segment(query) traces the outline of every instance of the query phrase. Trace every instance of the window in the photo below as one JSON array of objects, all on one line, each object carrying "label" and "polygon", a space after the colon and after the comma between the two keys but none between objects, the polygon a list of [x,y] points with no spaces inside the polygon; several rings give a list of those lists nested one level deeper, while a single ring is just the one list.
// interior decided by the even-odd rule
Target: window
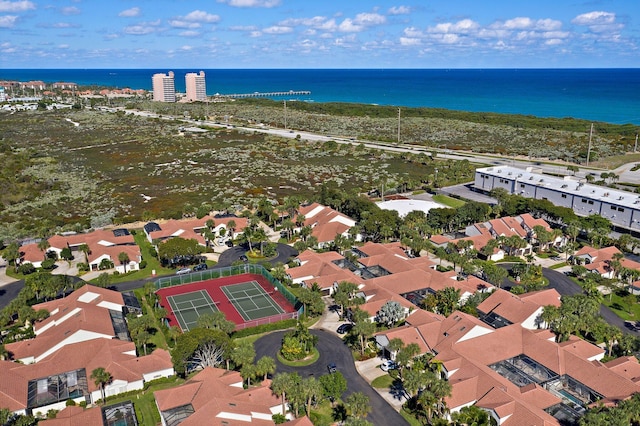
[{"label": "window", "polygon": [[625,210],[624,208],[620,207],[619,207],[616,209],[620,212],[624,212]]},{"label": "window", "polygon": [[567,194],[561,194],[561,198],[567,198]]},{"label": "window", "polygon": [[581,201],[582,203],[586,203],[588,201],[586,199],[582,198]]},{"label": "window", "polygon": [[594,203],[594,201],[592,200],[588,200],[588,204],[593,205]]},{"label": "window", "polygon": [[610,206],[611,211],[612,210],[616,210],[617,209],[616,206],[612,206],[614,205]]}]

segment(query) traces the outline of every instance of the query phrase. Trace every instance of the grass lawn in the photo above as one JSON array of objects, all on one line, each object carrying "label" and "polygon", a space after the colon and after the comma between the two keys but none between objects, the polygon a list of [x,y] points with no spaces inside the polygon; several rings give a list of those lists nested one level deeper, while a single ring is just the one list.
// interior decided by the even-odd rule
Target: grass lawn
[{"label": "grass lawn", "polygon": [[412,426],[421,426],[422,424],[421,422],[410,413],[403,408],[400,411],[401,416]]},{"label": "grass lawn", "polygon": [[306,358],[302,360],[295,361],[291,361],[287,360],[281,356],[280,352],[277,353],[277,357],[279,361],[285,365],[290,366],[296,367],[307,366],[312,364],[316,362],[319,358],[319,353],[317,349],[313,347],[312,354]]},{"label": "grass lawn", "polygon": [[167,275],[171,275],[175,273],[175,271],[171,269],[162,267],[159,260],[151,255],[152,246],[145,237],[144,231],[138,230],[134,236],[135,243],[140,247],[142,258],[147,262],[147,266],[143,269],[125,274],[115,275],[111,275],[111,282],[115,283],[143,279],[151,276],[153,271],[155,270],[157,276]]},{"label": "grass lawn", "polygon": [[142,288],[134,289],[134,292],[139,301],[140,301],[144,311],[146,313],[152,317],[154,322],[155,333],[152,333],[147,345],[152,347],[166,349],[168,350],[168,344],[165,336],[162,330],[160,322],[155,316],[153,310],[152,306],[147,301]]},{"label": "grass lawn", "polygon": [[160,415],[157,409],[153,393],[155,391],[175,387],[183,383],[184,380],[176,378],[175,382],[152,384],[148,389],[136,394],[124,396],[119,396],[111,398],[107,398],[107,404],[112,404],[127,401],[132,401],[134,406],[139,425],[144,426],[155,426],[161,422]]},{"label": "grass lawn", "polygon": [[330,403],[325,400],[316,407],[311,409],[310,418],[315,426],[327,426],[335,424],[333,417],[333,409]]},{"label": "grass lawn", "polygon": [[610,295],[605,295],[602,303],[606,306],[610,308],[614,313],[624,320],[636,321],[640,320],[640,304],[637,303],[637,297],[635,302],[631,308],[631,314],[627,309],[627,305],[624,300],[622,296],[620,296],[620,292],[614,292]]},{"label": "grass lawn", "polygon": [[454,198],[441,194],[437,194],[432,197],[435,202],[445,205],[451,208],[457,208],[465,204],[465,202],[461,200]]},{"label": "grass lawn", "polygon": [[379,377],[373,380],[371,384],[374,388],[383,389],[389,389],[393,383],[394,379],[388,374]]}]

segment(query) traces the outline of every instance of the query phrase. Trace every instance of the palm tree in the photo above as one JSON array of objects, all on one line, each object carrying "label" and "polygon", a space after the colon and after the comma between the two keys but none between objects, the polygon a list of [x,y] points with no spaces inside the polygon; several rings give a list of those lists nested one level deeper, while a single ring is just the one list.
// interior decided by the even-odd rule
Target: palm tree
[{"label": "palm tree", "polygon": [[130,259],[127,253],[125,252],[120,252],[118,256],[118,258],[120,262],[124,267],[124,273],[126,273],[127,272],[126,267],[127,265],[130,261]]},{"label": "palm tree", "polygon": [[233,220],[229,220],[227,224],[227,229],[229,230],[230,234],[230,238],[233,239],[235,230],[236,230],[237,225],[235,221],[232,219]]},{"label": "palm tree", "polygon": [[89,246],[86,244],[81,244],[78,248],[85,256],[85,261],[88,265],[89,261],[89,257],[88,257],[91,252]]},{"label": "palm tree", "polygon": [[356,418],[364,418],[371,411],[371,407],[369,403],[369,397],[361,392],[356,392],[351,394],[346,398],[346,402],[347,412],[352,416]]},{"label": "palm tree", "polygon": [[263,380],[267,380],[268,374],[272,374],[275,372],[276,366],[275,360],[271,357],[267,356],[263,356],[257,361],[256,365],[258,374],[263,375]]},{"label": "palm tree", "polygon": [[50,247],[50,245],[47,239],[44,238],[40,240],[37,245],[38,249],[42,251],[43,252],[43,256],[46,260],[46,253],[47,251]]},{"label": "palm tree", "polygon": [[102,367],[98,367],[91,372],[90,378],[94,380],[95,385],[99,387],[101,391],[103,405],[106,401],[105,390],[105,386],[109,384],[113,380],[111,373],[110,373]]},{"label": "palm tree", "polygon": [[287,412],[285,403],[287,399],[286,395],[288,390],[292,388],[295,382],[292,375],[288,373],[278,373],[273,379],[271,385],[272,392],[277,396],[281,396],[282,406],[282,413],[283,415]]}]

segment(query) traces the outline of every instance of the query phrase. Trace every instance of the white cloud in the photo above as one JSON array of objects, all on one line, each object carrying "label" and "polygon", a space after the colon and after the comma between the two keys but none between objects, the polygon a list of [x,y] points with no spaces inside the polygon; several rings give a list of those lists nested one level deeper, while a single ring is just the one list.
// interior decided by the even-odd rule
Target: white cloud
[{"label": "white cloud", "polygon": [[213,23],[220,21],[220,16],[208,13],[204,11],[196,10],[186,15],[183,19],[190,21],[196,22]]},{"label": "white cloud", "polygon": [[545,44],[549,46],[559,45],[563,43],[563,40],[559,39],[550,39],[546,41]]},{"label": "white cloud", "polygon": [[139,7],[135,7],[121,11],[118,15],[118,16],[123,17],[135,17],[139,16],[141,11]]},{"label": "white cloud", "polygon": [[358,24],[366,26],[380,25],[386,23],[386,17],[382,15],[375,13],[361,13],[356,16],[354,21]]},{"label": "white cloud", "polygon": [[401,37],[400,38],[400,44],[403,46],[416,46],[421,44],[421,40],[419,38]]},{"label": "white cloud", "polygon": [[147,22],[138,23],[140,24],[125,27],[123,31],[125,34],[134,35],[143,35],[150,34],[156,32],[158,28],[157,28],[160,24],[160,19],[155,21]]},{"label": "white cloud", "polygon": [[193,29],[198,28],[202,25],[201,24],[196,22],[190,22],[182,20],[175,19],[173,20],[169,20],[168,23],[171,27],[176,28],[182,28]]},{"label": "white cloud", "polygon": [[0,28],[12,28],[15,24],[18,18],[17,16],[13,15],[3,15],[5,16],[0,16]]},{"label": "white cloud", "polygon": [[616,15],[613,13],[601,11],[595,11],[579,15],[571,21],[573,24],[588,27],[590,31],[597,33],[612,32],[620,29],[624,26],[616,22]]},{"label": "white cloud", "polygon": [[235,31],[256,31],[258,28],[255,26],[232,26],[228,28],[230,29],[228,30]]},{"label": "white cloud", "polygon": [[468,33],[479,28],[479,24],[472,20],[468,19],[464,19],[455,23],[444,23],[438,24],[434,27],[430,27],[426,30],[430,33],[440,34],[459,33]]},{"label": "white cloud", "polygon": [[187,51],[189,51],[193,49],[193,47],[188,45],[185,45],[181,47],[180,50]]},{"label": "white cloud", "polygon": [[200,35],[201,34],[197,31],[187,30],[189,31],[184,31],[178,34],[181,36],[186,37],[196,37]]},{"label": "white cloud", "polygon": [[422,31],[414,27],[408,27],[403,30],[403,34],[409,38],[413,38],[422,37],[424,35]]},{"label": "white cloud", "polygon": [[411,12],[411,8],[407,6],[399,6],[395,7],[396,6],[389,8],[388,13],[390,15],[401,15],[408,14]]},{"label": "white cloud", "polygon": [[76,28],[79,26],[76,24],[74,24],[66,22],[59,22],[52,25],[53,28],[63,29],[70,28]]},{"label": "white cloud", "polygon": [[293,32],[293,28],[284,26],[273,26],[264,29],[263,32],[267,34],[287,34]]},{"label": "white cloud", "polygon": [[338,27],[339,31],[344,32],[359,32],[363,30],[365,26],[356,24],[351,18],[346,18]]},{"label": "white cloud", "polygon": [[63,44],[56,46],[61,49],[67,49],[71,46],[67,44]]},{"label": "white cloud", "polygon": [[69,6],[71,7],[65,7],[61,9],[62,14],[65,15],[77,15],[81,13],[80,9],[74,6]]},{"label": "white cloud", "polygon": [[230,6],[235,7],[244,7],[251,8],[258,7],[271,8],[280,5],[281,1],[279,0],[218,0],[219,3],[224,3]]},{"label": "white cloud", "polygon": [[609,24],[615,22],[615,14],[607,12],[601,11],[594,11],[579,15],[572,20],[572,23],[579,25],[583,25],[587,26],[592,25],[596,25]]},{"label": "white cloud", "polygon": [[[17,1],[13,2],[4,0],[0,0],[0,12],[20,12],[35,9],[35,5],[30,1]],[[0,17],[0,19],[3,18],[5,17]]]}]

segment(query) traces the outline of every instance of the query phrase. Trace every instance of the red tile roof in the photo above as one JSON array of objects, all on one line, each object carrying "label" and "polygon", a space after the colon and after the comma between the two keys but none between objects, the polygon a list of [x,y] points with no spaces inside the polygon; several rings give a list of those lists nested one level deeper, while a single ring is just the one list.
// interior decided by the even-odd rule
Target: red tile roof
[{"label": "red tile roof", "polygon": [[[181,425],[221,424],[222,420],[228,419],[232,416],[245,416],[251,423],[262,424],[262,417],[268,416],[271,425],[272,408],[281,406],[281,401],[269,389],[270,381],[265,381],[259,385],[245,390],[242,386],[242,378],[238,372],[215,368],[207,367],[179,387],[155,392],[154,395],[158,406],[161,412],[189,404],[194,408],[195,412],[184,420]],[[230,416],[225,416],[227,412]]]}]

